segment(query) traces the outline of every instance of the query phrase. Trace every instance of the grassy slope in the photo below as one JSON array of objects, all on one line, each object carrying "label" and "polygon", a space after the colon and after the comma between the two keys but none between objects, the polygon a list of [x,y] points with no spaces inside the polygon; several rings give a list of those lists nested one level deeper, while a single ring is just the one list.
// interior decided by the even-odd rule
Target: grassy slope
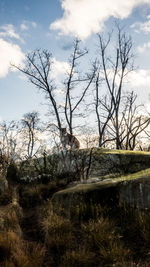
[{"label": "grassy slope", "polygon": [[125,181],[129,181],[137,179],[146,178],[150,178],[150,167],[149,169],[143,170],[136,173],[131,174],[111,179],[112,180],[108,179],[102,181],[88,184],[79,184],[75,186],[68,188],[64,190],[58,191],[60,192],[55,193],[55,195],[62,194],[68,194],[77,193],[84,192],[82,193],[89,191],[93,191],[102,188],[112,186]]}]

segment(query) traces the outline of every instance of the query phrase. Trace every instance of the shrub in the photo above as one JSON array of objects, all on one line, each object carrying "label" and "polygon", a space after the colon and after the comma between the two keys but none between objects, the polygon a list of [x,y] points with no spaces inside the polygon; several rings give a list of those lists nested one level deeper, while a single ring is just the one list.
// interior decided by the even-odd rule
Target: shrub
[{"label": "shrub", "polygon": [[148,211],[143,211],[129,207],[125,206],[127,207],[118,208],[117,216],[114,214],[116,222],[120,229],[120,232],[123,237],[124,242],[125,242],[132,251],[135,258],[136,259],[141,257],[146,259],[149,255],[150,243],[150,212]]},{"label": "shrub", "polygon": [[73,230],[72,225],[69,219],[67,218],[61,217],[63,216],[58,215],[51,210],[51,211],[48,212],[48,216],[43,220],[43,227],[45,234],[45,240],[46,244],[50,247],[62,248],[63,249],[70,246],[71,245],[73,240],[72,231]]},{"label": "shrub", "polygon": [[55,182],[54,182],[52,183],[51,183],[47,185],[40,185],[40,190],[39,188],[40,194],[43,200],[47,200],[52,197],[52,196],[58,189],[58,188]]},{"label": "shrub", "polygon": [[17,166],[14,161],[11,161],[8,167],[7,172],[7,179],[9,182],[10,183],[17,183],[19,180],[18,174],[18,170]]},{"label": "shrub", "polygon": [[41,204],[42,202],[42,198],[39,191],[39,187],[37,186],[32,185],[30,186],[31,187],[27,186],[20,188],[19,193],[20,196],[19,203],[23,208],[27,208],[34,207]]},{"label": "shrub", "polygon": [[9,266],[16,266],[20,267],[24,266],[29,267],[42,266],[42,264],[44,260],[45,253],[45,249],[42,245],[35,243],[31,242],[31,243],[24,241],[20,238],[19,238],[17,234],[12,231],[8,231],[0,234],[0,252],[2,252],[0,258],[0,266],[8,267]]},{"label": "shrub", "polygon": [[0,205],[7,205],[11,203],[12,199],[12,190],[11,189],[7,189],[7,190],[0,194]]},{"label": "shrub", "polygon": [[10,240],[8,237],[8,233],[5,231],[1,232],[0,233],[0,262],[4,261],[6,259],[10,258],[11,251]]},{"label": "shrub", "polygon": [[78,267],[86,267],[97,266],[96,259],[96,254],[93,252],[89,251],[84,247],[79,247],[78,249],[74,250],[67,250],[63,257],[62,256],[62,261],[60,265],[60,267],[71,267],[69,266]]},{"label": "shrub", "polygon": [[[96,219],[100,216],[103,211],[104,213],[104,207],[102,208],[100,204],[93,203],[91,200],[88,204],[86,203],[84,197],[83,200],[81,199],[81,203],[80,201],[74,208],[70,210],[70,217],[72,221],[76,221],[82,223],[80,222],[87,221],[92,218],[92,219]],[[81,196],[79,197],[81,198]]]},{"label": "shrub", "polygon": [[12,257],[14,262],[17,263],[17,266],[22,267],[22,266],[33,267],[38,266],[42,266],[43,262],[44,262],[45,252],[46,251],[44,246],[35,242],[28,242],[20,240],[20,241],[16,246],[12,252]]},{"label": "shrub", "polygon": [[90,220],[88,224],[83,224],[82,226],[83,232],[84,232],[88,243],[92,251],[95,251],[96,255],[99,260],[99,262],[103,262],[103,264],[107,264],[107,266],[111,266],[114,264],[120,264],[124,262],[129,259],[131,254],[130,250],[125,247],[121,239],[122,237],[117,233],[117,229],[115,224],[114,221],[107,218],[100,217],[100,218],[95,221],[94,220]]},{"label": "shrub", "polygon": [[42,222],[43,230],[45,234],[45,242],[48,252],[49,257],[52,261],[50,263],[48,259],[48,264],[50,264],[50,266],[59,266],[62,257],[66,251],[68,249],[73,247],[75,241],[73,233],[73,227],[69,219],[65,218],[60,215],[58,215],[51,210],[52,211],[49,211],[46,217]]}]

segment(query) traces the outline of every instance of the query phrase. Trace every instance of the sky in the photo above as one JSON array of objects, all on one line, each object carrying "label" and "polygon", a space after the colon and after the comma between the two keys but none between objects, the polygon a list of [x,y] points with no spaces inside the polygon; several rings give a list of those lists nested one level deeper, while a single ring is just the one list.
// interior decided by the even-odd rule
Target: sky
[{"label": "sky", "polygon": [[125,31],[131,35],[133,42],[135,57],[135,71],[131,74],[129,88],[136,91],[141,102],[144,103],[150,110],[150,100],[149,96],[150,92],[150,0],[104,0],[16,0],[0,0],[0,120],[19,120],[26,113],[36,110],[43,114],[46,114],[47,107],[45,103],[44,95],[39,92],[22,74],[11,67],[11,63],[18,65],[23,66],[26,54],[39,48],[47,49],[52,53],[56,67],[53,71],[54,78],[62,77],[64,69],[68,68],[68,58],[72,51],[72,44],[75,37],[81,39],[83,43],[90,51],[89,60],[95,56],[94,52],[96,47],[96,33],[110,32],[116,21],[124,27]]}]

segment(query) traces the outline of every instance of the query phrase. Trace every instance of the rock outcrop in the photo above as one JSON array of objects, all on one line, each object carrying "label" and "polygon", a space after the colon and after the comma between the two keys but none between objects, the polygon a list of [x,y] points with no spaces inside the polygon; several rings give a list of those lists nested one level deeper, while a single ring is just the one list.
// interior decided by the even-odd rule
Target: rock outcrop
[{"label": "rock outcrop", "polygon": [[143,209],[150,209],[150,169],[145,169],[147,170],[140,171],[136,173],[118,177],[116,178],[107,179],[107,178],[102,181],[96,181],[92,183],[90,182],[79,184],[58,192],[53,195],[52,202],[56,205],[61,205],[65,209],[69,210],[76,207],[79,203],[83,203],[90,204],[91,200],[93,203],[97,203],[103,205],[125,205],[125,204]]},{"label": "rock outcrop", "polygon": [[[81,180],[85,180],[90,177],[100,177],[106,175],[115,174],[117,173],[122,174],[133,173],[150,167],[150,153],[148,152],[127,151],[119,150],[112,150],[96,148],[91,149],[71,150],[65,152],[61,152],[57,154],[50,155],[46,157],[46,163],[47,168],[46,173],[52,176],[53,172],[57,176],[64,175],[71,173],[76,179]],[[36,180],[40,173],[37,171],[37,167],[45,173],[45,159],[42,158],[37,160],[31,160],[28,162],[22,162],[21,171],[21,178],[29,177],[33,180]]]}]

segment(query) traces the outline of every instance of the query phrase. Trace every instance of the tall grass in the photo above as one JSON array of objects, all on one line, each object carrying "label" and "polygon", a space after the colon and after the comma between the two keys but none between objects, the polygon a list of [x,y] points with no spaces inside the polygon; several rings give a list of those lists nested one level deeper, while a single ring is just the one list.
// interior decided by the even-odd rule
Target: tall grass
[{"label": "tall grass", "polygon": [[42,223],[45,236],[45,242],[49,256],[54,259],[51,266],[60,266],[58,267],[67,266],[78,267],[99,266],[135,267],[133,266],[143,267],[150,266],[150,212],[144,212],[127,207],[103,208],[96,204],[89,210],[94,212],[94,217],[92,212],[91,214],[91,218],[86,221],[84,216],[81,216],[81,212],[87,211],[86,208],[81,205],[75,208],[76,216],[79,215],[79,220],[74,220],[69,216],[68,218],[65,212],[60,212],[56,211],[57,213],[53,211],[51,206],[50,210],[45,216]]},{"label": "tall grass", "polygon": [[[23,196],[22,202],[20,199],[21,207],[17,204],[10,203],[4,206],[0,206],[0,266],[5,267],[20,267],[24,266],[31,267],[92,267],[113,267],[150,267],[150,211],[142,211],[128,207],[121,207],[117,206],[109,207],[103,207],[98,204],[90,202],[86,203],[79,203],[70,210],[70,213],[60,207],[54,208],[50,201],[46,201],[45,192],[46,191],[46,197],[48,193],[44,185],[38,187],[31,186],[30,191],[26,186],[20,197]],[[32,223],[32,216],[28,226],[31,233],[36,227],[36,230],[41,229],[41,235],[37,236],[36,242],[25,235],[21,222],[28,213],[32,215],[36,210],[36,215]],[[49,190],[55,190],[55,185],[49,186]],[[35,199],[35,195],[40,198],[40,200]]]},{"label": "tall grass", "polygon": [[22,267],[24,266],[29,267],[42,266],[42,265],[44,261],[45,253],[45,249],[44,245],[36,243],[37,242],[30,242],[26,240],[23,239],[23,235],[22,230],[20,226],[20,224],[22,217],[23,216],[21,207],[17,204],[15,204],[11,203],[5,207],[1,207],[0,220],[1,221],[2,219],[3,223],[1,224],[0,233],[0,266],[5,267]]}]

